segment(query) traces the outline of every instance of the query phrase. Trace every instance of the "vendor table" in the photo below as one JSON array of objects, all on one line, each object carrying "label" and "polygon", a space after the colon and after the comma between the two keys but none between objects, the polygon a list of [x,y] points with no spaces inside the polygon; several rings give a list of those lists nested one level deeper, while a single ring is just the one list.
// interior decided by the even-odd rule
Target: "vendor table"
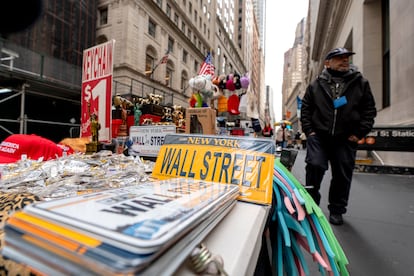
[{"label": "vendor table", "polygon": [[[261,205],[239,201],[230,212],[212,231],[203,242],[213,255],[220,255],[224,261],[224,268],[228,275],[253,275],[260,250],[262,241],[262,236],[270,208],[270,206]],[[185,261],[174,274],[178,276],[189,275],[196,275]]]}]

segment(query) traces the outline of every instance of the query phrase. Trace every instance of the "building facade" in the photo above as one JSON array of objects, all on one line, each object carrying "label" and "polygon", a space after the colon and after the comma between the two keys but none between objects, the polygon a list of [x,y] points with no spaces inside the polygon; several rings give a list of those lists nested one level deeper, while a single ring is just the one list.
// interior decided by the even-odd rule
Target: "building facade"
[{"label": "building facade", "polygon": [[[129,90],[133,94],[141,96],[148,93],[145,88],[151,89],[155,87],[157,92],[163,95],[165,104],[188,106],[188,100],[193,92],[187,82],[196,75],[207,54],[211,53],[216,76],[237,73],[241,75],[249,74],[251,90],[261,94],[263,57],[260,46],[260,36],[255,16],[254,6],[251,0],[237,1],[187,0],[173,1],[120,1],[100,0],[98,7],[98,20],[97,33],[98,41],[116,40],[114,74],[115,86],[124,90],[116,90],[120,94],[127,94]],[[159,64],[159,60],[168,53],[168,61],[164,64]],[[230,96],[233,92],[224,90],[226,96]],[[253,105],[258,110],[258,102]]]},{"label": "building facade", "polygon": [[285,52],[284,59],[282,93],[282,119],[290,121],[292,124],[292,128],[295,133],[300,129],[300,120],[299,118],[297,96],[302,97],[305,86],[304,80],[305,76],[305,19],[302,19],[297,25],[295,33],[295,39],[292,47]]},{"label": "building facade", "polygon": [[[35,133],[49,138],[56,141],[69,136],[72,130],[78,128],[80,121],[80,108],[81,70],[83,50],[96,44],[96,21],[97,1],[67,1],[43,0],[41,7],[41,11],[35,22],[26,28],[13,33],[1,34],[0,41],[1,56],[0,65],[0,87],[10,92],[0,94],[0,141],[13,133]],[[19,9],[27,8],[15,6]],[[31,12],[26,10],[25,15]]]},{"label": "building facade", "polygon": [[[378,113],[374,127],[406,127],[411,129],[406,135],[413,134],[414,118],[414,97],[411,80],[413,66],[414,40],[414,19],[411,15],[414,11],[414,2],[407,0],[396,1],[380,0],[350,1],[310,0],[307,22],[307,62],[308,66],[305,83],[312,81],[322,70],[325,55],[333,47],[345,47],[356,53],[352,58],[352,62],[363,74],[369,80],[375,99]],[[414,156],[413,149],[404,152],[388,151],[376,151],[375,160],[388,165],[414,166]]]}]

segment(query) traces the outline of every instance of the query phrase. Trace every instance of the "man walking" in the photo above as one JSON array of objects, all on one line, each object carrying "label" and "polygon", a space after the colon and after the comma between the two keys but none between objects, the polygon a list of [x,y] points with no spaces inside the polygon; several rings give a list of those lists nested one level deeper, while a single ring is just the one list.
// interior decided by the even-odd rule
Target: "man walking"
[{"label": "man walking", "polygon": [[373,126],[376,115],[375,101],[369,83],[356,68],[350,66],[349,59],[355,53],[343,48],[335,48],[328,52],[325,59],[325,68],[322,72],[307,88],[302,101],[301,115],[302,129],[307,137],[306,174],[306,185],[310,194],[318,205],[321,197],[319,192],[321,183],[329,162],[331,167],[332,175],[329,189],[328,208],[330,213],[329,218],[330,223],[337,225],[343,224],[342,214],[346,213],[356,155],[357,142],[367,134]]}]

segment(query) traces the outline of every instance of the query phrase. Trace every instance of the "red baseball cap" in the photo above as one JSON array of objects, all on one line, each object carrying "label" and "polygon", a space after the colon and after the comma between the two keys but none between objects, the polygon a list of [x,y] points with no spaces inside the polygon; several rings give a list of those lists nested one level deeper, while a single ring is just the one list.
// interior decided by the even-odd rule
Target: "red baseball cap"
[{"label": "red baseball cap", "polygon": [[0,145],[0,163],[13,163],[17,161],[21,160],[23,154],[25,154],[28,159],[34,160],[38,160],[43,157],[43,161],[57,158],[63,155],[64,150],[51,140],[32,134],[33,135],[21,134],[12,134],[3,141]]}]

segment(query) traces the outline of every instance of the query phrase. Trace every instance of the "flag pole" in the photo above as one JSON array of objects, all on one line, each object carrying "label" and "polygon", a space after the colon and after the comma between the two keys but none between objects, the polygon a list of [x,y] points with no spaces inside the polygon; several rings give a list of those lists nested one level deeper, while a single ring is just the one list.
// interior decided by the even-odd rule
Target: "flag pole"
[{"label": "flag pole", "polygon": [[166,57],[168,60],[169,50],[167,50],[165,54],[163,56],[153,68],[152,67],[151,74],[151,78],[156,68],[162,63],[164,63],[163,61]]}]

